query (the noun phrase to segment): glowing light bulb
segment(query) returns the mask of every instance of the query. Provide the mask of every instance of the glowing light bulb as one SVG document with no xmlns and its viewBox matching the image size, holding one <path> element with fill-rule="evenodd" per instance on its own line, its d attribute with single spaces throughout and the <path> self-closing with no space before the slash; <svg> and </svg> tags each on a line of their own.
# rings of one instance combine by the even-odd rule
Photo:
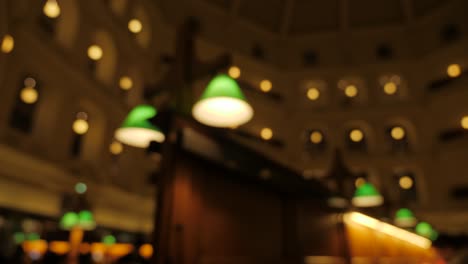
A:
<svg viewBox="0 0 468 264">
<path fill-rule="evenodd" d="M 272 87 L 272 85 L 271 81 L 267 80 L 263 80 L 262 82 L 261 80 L 260 87 L 261 91 L 262 91 L 266 93 L 270 91 L 271 91 Z"/>
<path fill-rule="evenodd" d="M 35 88 L 31 87 L 26 87 L 22 89 L 20 93 L 20 97 L 23 102 L 27 104 L 33 104 L 37 102 L 39 96 L 37 91 Z"/>
<path fill-rule="evenodd" d="M 398 90 L 398 85 L 397 87 L 396 83 L 392 82 L 387 82 L 386 84 L 385 82 L 384 89 L 383 87 L 385 93 L 388 95 L 392 95 L 396 94 L 396 93 Z"/>
<path fill-rule="evenodd" d="M 1 49 L 3 53 L 7 54 L 13 51 L 15 43 L 13 36 L 12 36 L 8 34 L 3 37 L 1 45 Z"/>
<path fill-rule="evenodd" d="M 463 129 L 467 129 L 468 131 L 468 116 L 465 116 L 461 119 L 460 123 Z"/>
<path fill-rule="evenodd" d="M 123 145 L 119 142 L 117 141 L 113 141 L 109 147 L 110 152 L 114 155 L 118 155 L 122 153 L 123 149 Z"/>
<path fill-rule="evenodd" d="M 354 85 L 349 85 L 345 88 L 344 92 L 347 97 L 352 98 L 356 97 L 358 94 L 358 90 L 356 86 Z"/>
<path fill-rule="evenodd" d="M 406 136 L 406 132 L 405 131 L 402 127 L 393 127 L 391 130 L 391 137 L 396 140 L 401 140 Z"/>
<path fill-rule="evenodd" d="M 140 20 L 136 19 L 131 19 L 128 24 L 128 27 L 129 31 L 136 34 L 141 32 L 143 28 L 143 26 Z"/>
<path fill-rule="evenodd" d="M 60 17 L 61 11 L 60 7 L 58 4 L 56 0 L 47 0 L 43 8 L 43 12 L 47 17 L 52 18 L 57 18 L 59 15 Z"/>
<path fill-rule="evenodd" d="M 101 47 L 97 45 L 91 45 L 88 49 L 88 57 L 93 60 L 96 61 L 100 60 L 103 56 L 103 51 Z"/>
<path fill-rule="evenodd" d="M 307 96 L 309 100 L 315 101 L 315 100 L 319 99 L 320 95 L 320 91 L 316 88 L 309 88 L 307 92 Z"/>
<path fill-rule="evenodd" d="M 310 135 L 310 141 L 314 144 L 320 144 L 323 140 L 323 136 L 321 132 L 317 131 L 313 131 Z"/>
<path fill-rule="evenodd" d="M 461 66 L 458 64 L 452 64 L 447 67 L 447 73 L 449 77 L 455 78 L 460 76 L 461 74 Z"/>
<path fill-rule="evenodd" d="M 358 188 L 362 185 L 366 183 L 367 182 L 364 178 L 360 177 L 356 179 L 355 182 L 355 187 Z"/>
<path fill-rule="evenodd" d="M 240 68 L 236 66 L 233 66 L 229 68 L 228 73 L 229 76 L 234 79 L 238 79 L 240 77 L 241 73 L 241 72 Z"/>
<path fill-rule="evenodd" d="M 402 189 L 411 189 L 413 187 L 414 183 L 413 179 L 411 177 L 407 176 L 404 176 L 399 179 L 399 184 Z"/>
<path fill-rule="evenodd" d="M 126 76 L 122 76 L 119 81 L 119 85 L 122 90 L 130 90 L 133 86 L 133 81 L 130 77 Z"/>
<path fill-rule="evenodd" d="M 263 128 L 260 133 L 261 138 L 265 140 L 270 140 L 273 136 L 273 131 L 269 128 Z"/>
<path fill-rule="evenodd" d="M 349 135 L 350 139 L 354 142 L 361 142 L 363 140 L 364 136 L 363 132 L 361 130 L 357 129 L 353 129 L 350 133 Z"/>
<path fill-rule="evenodd" d="M 89 128 L 89 125 L 87 121 L 82 119 L 76 119 L 73 124 L 73 130 L 76 134 L 83 135 L 87 133 Z"/>
</svg>

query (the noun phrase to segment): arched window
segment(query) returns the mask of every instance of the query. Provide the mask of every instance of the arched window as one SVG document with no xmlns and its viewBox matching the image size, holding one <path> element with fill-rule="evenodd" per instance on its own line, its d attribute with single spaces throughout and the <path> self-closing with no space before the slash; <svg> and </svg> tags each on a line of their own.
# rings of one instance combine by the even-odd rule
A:
<svg viewBox="0 0 468 264">
<path fill-rule="evenodd" d="M 345 134 L 345 138 L 346 146 L 349 150 L 359 152 L 367 152 L 368 148 L 368 136 L 365 131 L 362 128 L 355 126 L 346 130 Z"/>
<path fill-rule="evenodd" d="M 79 31 L 80 19 L 79 5 L 77 0 L 56 0 L 60 8 L 60 15 L 54 19 L 54 23 L 55 29 L 54 28 L 55 35 L 57 40 L 63 47 L 71 49 L 73 48 L 76 42 L 77 36 Z"/>
<path fill-rule="evenodd" d="M 311 154 L 319 154 L 325 152 L 327 148 L 327 138 L 324 131 L 321 129 L 316 128 L 318 129 L 309 129 L 305 131 L 305 149 Z"/>
<path fill-rule="evenodd" d="M 87 49 L 87 52 L 89 67 L 92 73 L 97 80 L 107 85 L 112 85 L 114 80 L 114 76 L 117 64 L 117 50 L 115 46 L 114 42 L 111 36 L 108 32 L 99 31 L 92 36 L 90 43 Z"/>
<path fill-rule="evenodd" d="M 404 153 L 409 151 L 410 149 L 410 145 L 408 133 L 407 129 L 403 126 L 396 124 L 398 125 L 392 125 L 386 128 L 385 133 L 386 139 L 389 143 L 390 147 L 390 151 L 393 153 Z"/>
<path fill-rule="evenodd" d="M 19 131 L 24 133 L 28 133 L 32 132 L 33 127 L 34 123 L 35 112 L 39 99 L 40 84 L 33 78 L 28 76 L 20 81 L 18 90 L 15 101 L 10 117 L 9 123 L 11 127 Z"/>
<path fill-rule="evenodd" d="M 82 155 L 83 142 L 89 129 L 89 117 L 88 113 L 82 111 L 77 113 L 72 125 L 72 131 L 73 133 L 71 149 L 71 153 L 70 153 L 73 158 L 78 158 Z"/>
<path fill-rule="evenodd" d="M 348 77 L 350 78 L 345 78 L 339 81 L 338 84 L 340 103 L 343 106 L 347 106 L 359 104 L 363 104 L 367 99 L 367 90 L 365 86 L 365 82 L 361 79 L 356 77 Z"/>
</svg>

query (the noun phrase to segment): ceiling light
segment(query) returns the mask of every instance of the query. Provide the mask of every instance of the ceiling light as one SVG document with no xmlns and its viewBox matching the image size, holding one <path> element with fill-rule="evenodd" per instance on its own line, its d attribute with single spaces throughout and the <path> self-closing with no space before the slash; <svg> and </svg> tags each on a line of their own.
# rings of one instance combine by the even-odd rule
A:
<svg viewBox="0 0 468 264">
<path fill-rule="evenodd" d="M 114 155 L 118 155 L 122 153 L 123 149 L 123 145 L 119 142 L 118 141 L 114 141 L 110 144 L 109 149 L 109 151 Z"/>
<path fill-rule="evenodd" d="M 396 225 L 400 227 L 407 228 L 413 227 L 415 226 L 417 221 L 412 211 L 406 208 L 401 208 L 396 212 L 394 221 Z"/>
<path fill-rule="evenodd" d="M 315 101 L 315 100 L 319 99 L 320 95 L 320 93 L 319 89 L 315 88 L 309 88 L 307 92 L 307 96 L 309 100 Z"/>
<path fill-rule="evenodd" d="M 349 134 L 349 136 L 350 140 L 357 143 L 357 142 L 361 142 L 363 140 L 364 136 L 363 132 L 361 130 L 357 129 L 353 129 Z"/>
<path fill-rule="evenodd" d="M 392 82 L 388 82 L 386 83 L 385 83 L 383 88 L 385 93 L 388 95 L 392 95 L 396 94 L 396 93 L 398 90 L 398 85 L 397 87 L 396 83 Z"/>
<path fill-rule="evenodd" d="M 192 113 L 194 118 L 201 123 L 209 126 L 229 128 L 234 126 L 236 127 L 244 124 L 251 120 L 253 116 L 253 109 L 247 101 L 236 81 L 227 75 L 221 74 L 212 79 L 198 101 L 192 108 Z"/>
<path fill-rule="evenodd" d="M 358 188 L 367 182 L 365 178 L 361 177 L 360 177 L 356 179 L 355 182 L 355 187 Z"/>
<path fill-rule="evenodd" d="M 260 135 L 262 139 L 266 140 L 270 140 L 273 136 L 273 131 L 269 128 L 264 128 L 260 131 Z"/>
<path fill-rule="evenodd" d="M 399 179 L 399 184 L 402 189 L 406 189 L 407 190 L 412 188 L 414 184 L 414 182 L 412 178 L 408 176 L 404 176 Z"/>
<path fill-rule="evenodd" d="M 8 34 L 6 35 L 4 35 L 2 40 L 1 47 L 2 52 L 7 54 L 11 52 L 14 48 L 15 42 L 13 36 L 12 36 Z"/>
<path fill-rule="evenodd" d="M 231 66 L 228 71 L 228 75 L 232 78 L 234 79 L 238 79 L 240 77 L 241 73 L 241 71 L 239 67 L 235 66 Z"/>
<path fill-rule="evenodd" d="M 460 123 L 463 129 L 468 129 L 468 116 L 464 116 L 461 120 Z"/>
<path fill-rule="evenodd" d="M 310 133 L 310 142 L 314 144 L 320 144 L 323 140 L 323 134 L 321 132 L 317 131 L 312 131 L 314 132 Z"/>
<path fill-rule="evenodd" d="M 391 137 L 395 140 L 403 140 L 401 139 L 405 138 L 406 134 L 405 130 L 401 127 L 400 127 L 396 126 L 398 127 L 393 127 L 391 130 Z"/>
<path fill-rule="evenodd" d="M 458 64 L 452 64 L 447 67 L 447 73 L 449 77 L 455 78 L 460 76 L 461 72 L 461 66 Z"/>
<path fill-rule="evenodd" d="M 347 97 L 352 98 L 356 97 L 358 94 L 358 88 L 354 85 L 348 85 L 347 87 L 346 85 L 344 92 Z"/>
<path fill-rule="evenodd" d="M 88 57 L 93 60 L 96 61 L 100 60 L 103 56 L 103 51 L 101 47 L 97 45 L 91 45 L 88 49 Z"/>
<path fill-rule="evenodd" d="M 143 28 L 143 26 L 140 20 L 136 19 L 131 19 L 128 23 L 128 27 L 129 31 L 136 34 L 141 32 Z"/>
<path fill-rule="evenodd" d="M 56 0 L 47 0 L 43 8 L 43 12 L 47 17 L 52 18 L 56 18 L 61 14 L 61 10 Z"/>
<path fill-rule="evenodd" d="M 73 130 L 76 134 L 81 135 L 82 135 L 86 134 L 89 128 L 89 125 L 87 121 L 83 119 L 76 119 L 73 124 Z"/>
<path fill-rule="evenodd" d="M 33 104 L 37 102 L 38 98 L 39 97 L 38 92 L 35 88 L 31 87 L 24 87 L 20 92 L 20 97 L 23 102 L 27 104 Z"/>
<path fill-rule="evenodd" d="M 357 207 L 374 207 L 379 206 L 383 204 L 384 199 L 377 190 L 371 183 L 367 182 L 357 188 L 353 197 L 352 200 L 353 205 Z"/>
<path fill-rule="evenodd" d="M 126 76 L 122 76 L 119 81 L 119 85 L 122 90 L 126 90 L 126 91 L 130 90 L 133 86 L 133 81 L 130 77 Z"/>
<path fill-rule="evenodd" d="M 87 185 L 84 183 L 80 182 L 75 185 L 75 192 L 79 194 L 83 194 L 86 193 L 87 189 Z"/>
<path fill-rule="evenodd" d="M 261 80 L 260 87 L 261 91 L 262 91 L 266 93 L 270 91 L 271 91 L 272 87 L 272 85 L 271 81 L 267 80 L 263 80 L 262 82 Z"/>
<path fill-rule="evenodd" d="M 147 148 L 152 140 L 160 143 L 165 140 L 165 136 L 160 129 L 151 123 L 151 119 L 157 115 L 157 109 L 149 105 L 139 105 L 131 110 L 124 121 L 120 128 L 117 129 L 115 133 L 115 138 L 119 141 L 125 144 L 135 147 L 143 148 Z"/>
</svg>

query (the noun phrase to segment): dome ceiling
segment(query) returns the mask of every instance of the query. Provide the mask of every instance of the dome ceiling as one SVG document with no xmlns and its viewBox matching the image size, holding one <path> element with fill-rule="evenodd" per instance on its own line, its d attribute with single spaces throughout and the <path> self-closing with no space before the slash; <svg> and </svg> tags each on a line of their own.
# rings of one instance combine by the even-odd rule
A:
<svg viewBox="0 0 468 264">
<path fill-rule="evenodd" d="M 423 16 L 432 10 L 450 1 L 430 0 L 331 0 L 324 1 L 310 0 L 198 0 L 209 4 L 239 18 L 257 26 L 269 32 L 291 35 L 308 35 L 314 33 L 366 28 L 370 28 L 378 26 L 385 26 L 402 25 L 417 17 Z"/>
</svg>

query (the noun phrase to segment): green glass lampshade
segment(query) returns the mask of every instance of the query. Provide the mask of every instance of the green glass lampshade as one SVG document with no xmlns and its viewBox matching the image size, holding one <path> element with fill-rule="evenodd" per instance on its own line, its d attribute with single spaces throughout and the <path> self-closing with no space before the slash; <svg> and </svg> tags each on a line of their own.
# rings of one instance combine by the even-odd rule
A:
<svg viewBox="0 0 468 264">
<path fill-rule="evenodd" d="M 115 134 L 115 138 L 119 141 L 130 146 L 142 148 L 147 148 L 151 141 L 162 142 L 165 140 L 165 136 L 158 127 L 154 126 L 149 120 L 157 115 L 157 110 L 153 107 L 149 105 L 140 105 L 132 109 L 123 123 L 120 128 L 116 130 Z"/>
<path fill-rule="evenodd" d="M 17 232 L 13 234 L 13 239 L 15 243 L 15 244 L 19 244 L 23 243 L 26 239 L 26 235 L 22 232 Z"/>
<path fill-rule="evenodd" d="M 29 241 L 36 241 L 40 240 L 40 235 L 36 233 L 30 233 L 26 235 L 26 240 Z"/>
<path fill-rule="evenodd" d="M 96 226 L 96 225 L 93 214 L 90 211 L 86 210 L 82 210 L 84 211 L 80 211 L 78 215 L 79 219 L 79 225 L 82 229 L 87 230 L 93 230 Z"/>
<path fill-rule="evenodd" d="M 193 106 L 192 113 L 196 120 L 203 124 L 214 127 L 229 127 L 238 126 L 247 123 L 253 116 L 253 109 L 246 100 L 239 86 L 235 80 L 224 74 L 221 74 L 212 79 L 196 104 Z"/>
<path fill-rule="evenodd" d="M 438 235 L 438 234 L 429 223 L 425 222 L 421 222 L 417 224 L 415 228 L 416 233 L 419 234 L 419 235 L 427 238 L 433 240 L 437 239 Z"/>
<path fill-rule="evenodd" d="M 377 190 L 371 183 L 367 182 L 357 188 L 353 198 L 352 200 L 352 204 L 357 207 L 374 207 L 382 205 L 384 200 L 383 198 Z"/>
<path fill-rule="evenodd" d="M 402 208 L 398 210 L 395 215 L 395 224 L 400 227 L 407 228 L 413 227 L 416 225 L 416 221 L 417 221 L 412 211 L 406 208 Z"/>
<path fill-rule="evenodd" d="M 117 242 L 115 237 L 112 235 L 107 235 L 103 237 L 102 242 L 104 244 L 109 246 L 115 244 Z"/>
<path fill-rule="evenodd" d="M 79 215 L 74 212 L 66 212 L 62 217 L 60 223 L 60 227 L 65 230 L 70 230 L 74 228 L 75 226 L 79 224 Z"/>
</svg>

